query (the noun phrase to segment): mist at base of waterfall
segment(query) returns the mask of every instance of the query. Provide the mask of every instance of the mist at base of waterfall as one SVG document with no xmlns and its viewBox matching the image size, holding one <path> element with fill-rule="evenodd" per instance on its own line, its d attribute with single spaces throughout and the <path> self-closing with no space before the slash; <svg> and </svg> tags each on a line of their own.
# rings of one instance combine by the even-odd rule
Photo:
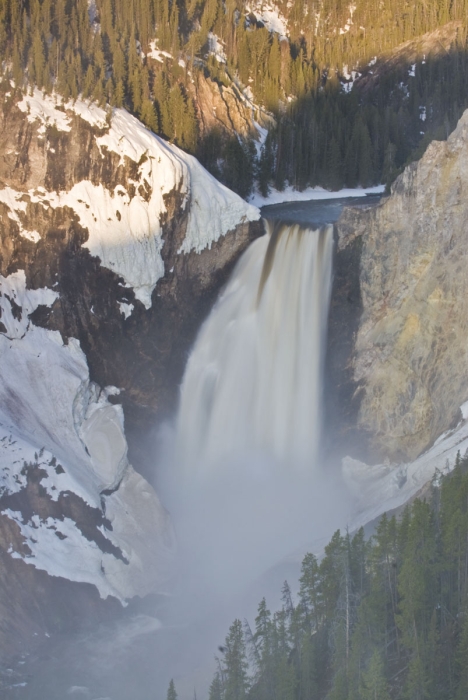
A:
<svg viewBox="0 0 468 700">
<path fill-rule="evenodd" d="M 281 608 L 281 587 L 286 578 L 294 591 L 299 577 L 302 558 L 307 551 L 321 552 L 336 527 L 345 527 L 352 505 L 352 500 L 341 478 L 341 470 L 323 470 L 319 457 L 306 473 L 302 465 L 284 464 L 263 453 L 246 452 L 224 458 L 219 470 L 187 479 L 183 487 L 178 483 L 177 470 L 162 472 L 158 484 L 158 490 L 174 522 L 178 543 L 178 553 L 171 593 L 162 621 L 165 630 L 177 628 L 180 632 L 173 656 L 165 654 L 172 661 L 164 665 L 168 672 L 170 667 L 181 700 L 192 699 L 194 685 L 199 699 L 207 698 L 207 689 L 216 668 L 214 659 L 234 619 L 248 620 L 253 627 L 258 604 L 264 595 L 271 610 Z M 162 439 L 168 452 L 174 449 L 174 429 L 167 426 Z M 167 465 L 171 465 L 171 457 L 166 453 Z"/>
</svg>

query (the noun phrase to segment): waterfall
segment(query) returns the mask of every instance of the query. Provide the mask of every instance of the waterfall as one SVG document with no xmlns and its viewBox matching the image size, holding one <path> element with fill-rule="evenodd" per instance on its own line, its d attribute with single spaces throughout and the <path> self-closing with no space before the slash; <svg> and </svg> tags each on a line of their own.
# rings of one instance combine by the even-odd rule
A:
<svg viewBox="0 0 468 700">
<path fill-rule="evenodd" d="M 320 439 L 323 354 L 331 286 L 333 231 L 331 224 L 315 230 L 295 225 L 266 222 L 267 234 L 253 243 L 241 257 L 230 280 L 200 332 L 188 362 L 182 385 L 177 427 L 176 459 L 180 468 L 190 473 L 207 474 L 228 464 L 234 458 L 238 461 L 248 457 L 265 458 L 288 469 L 306 471 L 314 468 Z"/>
</svg>

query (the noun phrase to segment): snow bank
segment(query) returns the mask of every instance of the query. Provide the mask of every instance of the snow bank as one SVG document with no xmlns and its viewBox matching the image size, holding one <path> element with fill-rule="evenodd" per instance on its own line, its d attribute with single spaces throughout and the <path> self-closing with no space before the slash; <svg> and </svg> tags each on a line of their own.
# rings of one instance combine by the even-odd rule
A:
<svg viewBox="0 0 468 700">
<path fill-rule="evenodd" d="M 350 529 L 355 529 L 373 520 L 384 513 L 401 506 L 417 493 L 434 475 L 438 469 L 443 474 L 453 468 L 458 450 L 463 456 L 468 448 L 468 402 L 461 407 L 462 421 L 456 429 L 446 432 L 437 439 L 432 447 L 412 462 L 397 465 L 388 463 L 371 466 L 349 457 L 344 458 L 342 468 L 344 479 L 356 500 L 350 523 Z"/>
<path fill-rule="evenodd" d="M 0 191 L 0 202 L 4 203 L 9 208 L 8 217 L 18 225 L 20 235 L 34 242 L 38 242 L 40 239 L 40 234 L 36 231 L 26 230 L 23 226 L 20 215 L 21 213 L 25 213 L 27 208 L 27 202 L 21 199 L 24 193 L 14 190 L 10 187 L 6 187 Z"/>
<path fill-rule="evenodd" d="M 353 24 L 353 16 L 356 9 L 356 5 L 354 4 L 350 4 L 348 8 L 349 12 L 349 16 L 344 27 L 339 29 L 339 34 L 341 35 L 345 34 L 349 32 Z"/>
<path fill-rule="evenodd" d="M 147 58 L 151 58 L 159 62 L 163 63 L 165 58 L 173 59 L 172 55 L 166 51 L 159 50 L 157 47 L 157 38 L 149 44 L 149 50 L 147 54 Z"/>
<path fill-rule="evenodd" d="M 287 39 L 288 31 L 287 19 L 282 15 L 278 7 L 273 2 L 263 2 L 263 0 L 254 0 L 254 2 L 247 3 L 246 8 L 245 7 L 246 13 L 250 13 L 255 16 L 256 20 L 262 22 L 269 31 L 277 33 L 280 35 L 280 40 Z"/>
<path fill-rule="evenodd" d="M 257 192 L 249 198 L 249 202 L 257 207 L 261 207 L 274 204 L 298 201 L 321 200 L 351 197 L 363 197 L 369 194 L 379 194 L 385 191 L 385 185 L 380 185 L 369 188 L 347 188 L 337 191 L 329 191 L 320 187 L 308 188 L 302 191 L 295 190 L 292 186 L 288 186 L 282 191 L 272 189 L 268 196 L 264 197 Z"/>
<path fill-rule="evenodd" d="M 198 253 L 207 248 L 241 223 L 258 220 L 261 215 L 259 209 L 252 204 L 248 204 L 208 173 L 195 158 L 184 154 L 190 173 L 190 205 L 187 228 L 185 238 L 179 252 L 188 253 L 192 250 Z"/>
<path fill-rule="evenodd" d="M 91 506 L 99 505 L 98 493 L 103 489 L 114 487 L 121 474 L 121 455 L 115 454 L 116 429 L 112 430 L 107 424 L 94 421 L 94 432 L 89 426 L 89 420 L 94 412 L 107 404 L 107 396 L 95 385 L 90 382 L 86 359 L 77 340 L 70 338 L 67 344 L 63 343 L 60 333 L 39 328 L 31 323 L 23 336 L 11 339 L 0 333 L 0 423 L 3 427 L 37 449 L 44 448 L 66 465 L 74 479 L 80 483 L 88 495 L 87 501 Z M 115 423 L 122 423 L 117 406 L 110 406 L 115 415 Z M 105 448 L 106 443 L 108 452 L 115 455 L 115 460 L 111 462 Z M 100 450 L 93 447 L 100 442 Z M 123 436 L 123 427 L 119 430 Z"/>
<path fill-rule="evenodd" d="M 19 270 L 6 278 L 0 275 L 0 317 L 5 329 L 5 334 L 10 340 L 23 337 L 28 329 L 29 325 L 29 314 L 33 313 L 41 304 L 50 307 L 59 295 L 55 291 L 46 288 L 31 290 L 26 288 L 26 278 L 24 270 Z"/>
<path fill-rule="evenodd" d="M 209 32 L 208 35 L 208 48 L 209 54 L 214 55 L 216 59 L 219 63 L 226 63 L 227 59 L 222 42 L 216 34 Z"/>
<path fill-rule="evenodd" d="M 103 390 L 90 380 L 86 358 L 77 340 L 71 338 L 65 345 L 59 332 L 36 327 L 28 317 L 40 304 L 51 306 L 59 295 L 48 288 L 27 290 L 25 272 L 20 270 L 5 278 L 0 276 L 1 333 L 0 338 L 0 495 L 15 493 L 27 486 L 27 465 L 32 465 L 43 474 L 39 481 L 52 501 L 57 501 L 60 494 L 73 493 L 88 505 L 101 511 L 104 498 L 107 519 L 112 521 L 113 529 L 101 533 L 123 553 L 122 559 L 101 550 L 96 543 L 86 538 L 71 518 L 55 519 L 51 517 L 42 520 L 36 515 L 29 518 L 16 511 L 2 511 L 18 524 L 31 552 L 27 557 L 10 550 L 10 556 L 24 558 L 29 563 L 53 575 L 96 585 L 102 597 L 112 594 L 120 599 L 148 593 L 165 580 L 173 548 L 173 534 L 165 512 L 152 487 L 128 465 L 122 407 L 108 402 L 108 396 L 119 392 L 114 386 Z M 102 491 L 115 490 L 112 495 L 104 497 Z"/>
</svg>

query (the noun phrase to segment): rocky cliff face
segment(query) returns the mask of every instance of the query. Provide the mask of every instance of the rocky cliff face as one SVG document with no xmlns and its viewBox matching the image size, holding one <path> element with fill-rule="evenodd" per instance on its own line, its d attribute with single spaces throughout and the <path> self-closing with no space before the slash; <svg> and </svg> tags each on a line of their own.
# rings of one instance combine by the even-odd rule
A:
<svg viewBox="0 0 468 700">
<path fill-rule="evenodd" d="M 201 72 L 189 86 L 196 107 L 200 133 L 202 137 L 208 135 L 214 128 L 231 136 L 258 139 L 260 134 L 258 127 L 268 127 L 274 125 L 274 119 L 265 109 L 255 104 L 233 82 L 230 86 L 225 86 L 205 77 Z"/>
<path fill-rule="evenodd" d="M 353 295 L 342 297 L 353 324 L 344 323 L 341 331 L 349 340 L 347 357 L 337 361 L 337 351 L 332 351 L 336 369 L 334 401 L 339 407 L 343 436 L 352 445 L 352 435 L 367 438 L 367 457 L 376 460 L 386 458 L 397 461 L 413 460 L 442 433 L 461 419 L 459 407 L 468 399 L 468 266 L 468 112 L 466 112 L 447 142 L 432 142 L 421 160 L 408 166 L 392 187 L 391 195 L 383 199 L 378 206 L 363 210 L 346 209 L 337 225 L 338 260 L 351 262 L 347 284 L 356 276 Z M 340 305 L 332 309 L 331 344 L 333 350 L 339 330 L 335 323 Z"/>
<path fill-rule="evenodd" d="M 153 469 L 153 456 L 140 449 L 142 435 L 161 418 L 170 415 L 176 405 L 178 385 L 189 349 L 200 324 L 239 255 L 253 238 L 263 232 L 258 211 L 215 181 L 194 159 L 154 136 L 122 109 L 111 113 L 78 101 L 73 104 L 39 94 L 23 95 L 12 88 L 0 95 L 2 127 L 0 138 L 0 568 L 0 585 L 9 597 L 0 631 L 0 653 L 11 650 L 32 629 L 63 628 L 87 614 L 105 610 L 98 598 L 126 599 L 165 589 L 175 543 L 169 519 L 154 490 L 141 474 Z M 60 613 L 44 617 L 40 611 L 49 609 L 60 598 Z"/>
</svg>

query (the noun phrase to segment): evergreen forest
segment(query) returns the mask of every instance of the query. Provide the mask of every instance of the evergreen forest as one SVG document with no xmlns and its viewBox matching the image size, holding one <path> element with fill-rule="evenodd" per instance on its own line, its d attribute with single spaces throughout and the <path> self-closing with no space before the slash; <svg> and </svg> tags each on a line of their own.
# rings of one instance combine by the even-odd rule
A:
<svg viewBox="0 0 468 700">
<path fill-rule="evenodd" d="M 197 156 L 212 173 L 245 197 L 256 183 L 264 195 L 272 185 L 281 190 L 288 182 L 299 189 L 318 184 L 332 189 L 391 181 L 407 162 L 420 156 L 430 139 L 447 137 L 468 104 L 467 20 L 468 0 L 383 0 L 379 2 L 330 0 L 280 0 L 274 4 L 231 0 L 0 0 L 0 47 L 3 75 L 21 89 L 32 84 L 49 93 L 54 90 L 68 100 L 81 96 L 103 105 L 124 106 L 155 132 Z M 203 77 L 223 86 L 234 85 L 272 116 L 271 127 L 260 153 L 251 138 L 234 137 L 214 128 L 201 138 L 199 106 L 190 87 Z M 371 89 L 362 90 L 350 80 L 351 70 L 372 73 L 378 69 L 380 59 L 402 44 L 449 24 L 458 22 L 455 40 L 431 57 L 420 56 L 414 65 L 399 63 L 384 73 Z M 287 37 L 268 30 L 252 11 L 266 4 L 287 22 Z"/>
<path fill-rule="evenodd" d="M 366 540 L 363 529 L 353 534 L 336 532 L 326 547 L 321 561 L 309 553 L 303 559 L 296 604 L 287 581 L 282 588 L 282 610 L 271 613 L 264 599 L 260 602 L 254 628 L 236 619 L 231 626 L 216 662 L 217 668 L 209 692 L 209 700 L 466 700 L 468 696 L 468 457 L 458 454 L 453 472 L 442 477 L 440 473 L 434 477 L 427 500 L 416 499 L 397 517 L 384 515 L 379 521 L 371 538 Z M 167 700 L 178 697 L 172 680 Z"/>
</svg>

